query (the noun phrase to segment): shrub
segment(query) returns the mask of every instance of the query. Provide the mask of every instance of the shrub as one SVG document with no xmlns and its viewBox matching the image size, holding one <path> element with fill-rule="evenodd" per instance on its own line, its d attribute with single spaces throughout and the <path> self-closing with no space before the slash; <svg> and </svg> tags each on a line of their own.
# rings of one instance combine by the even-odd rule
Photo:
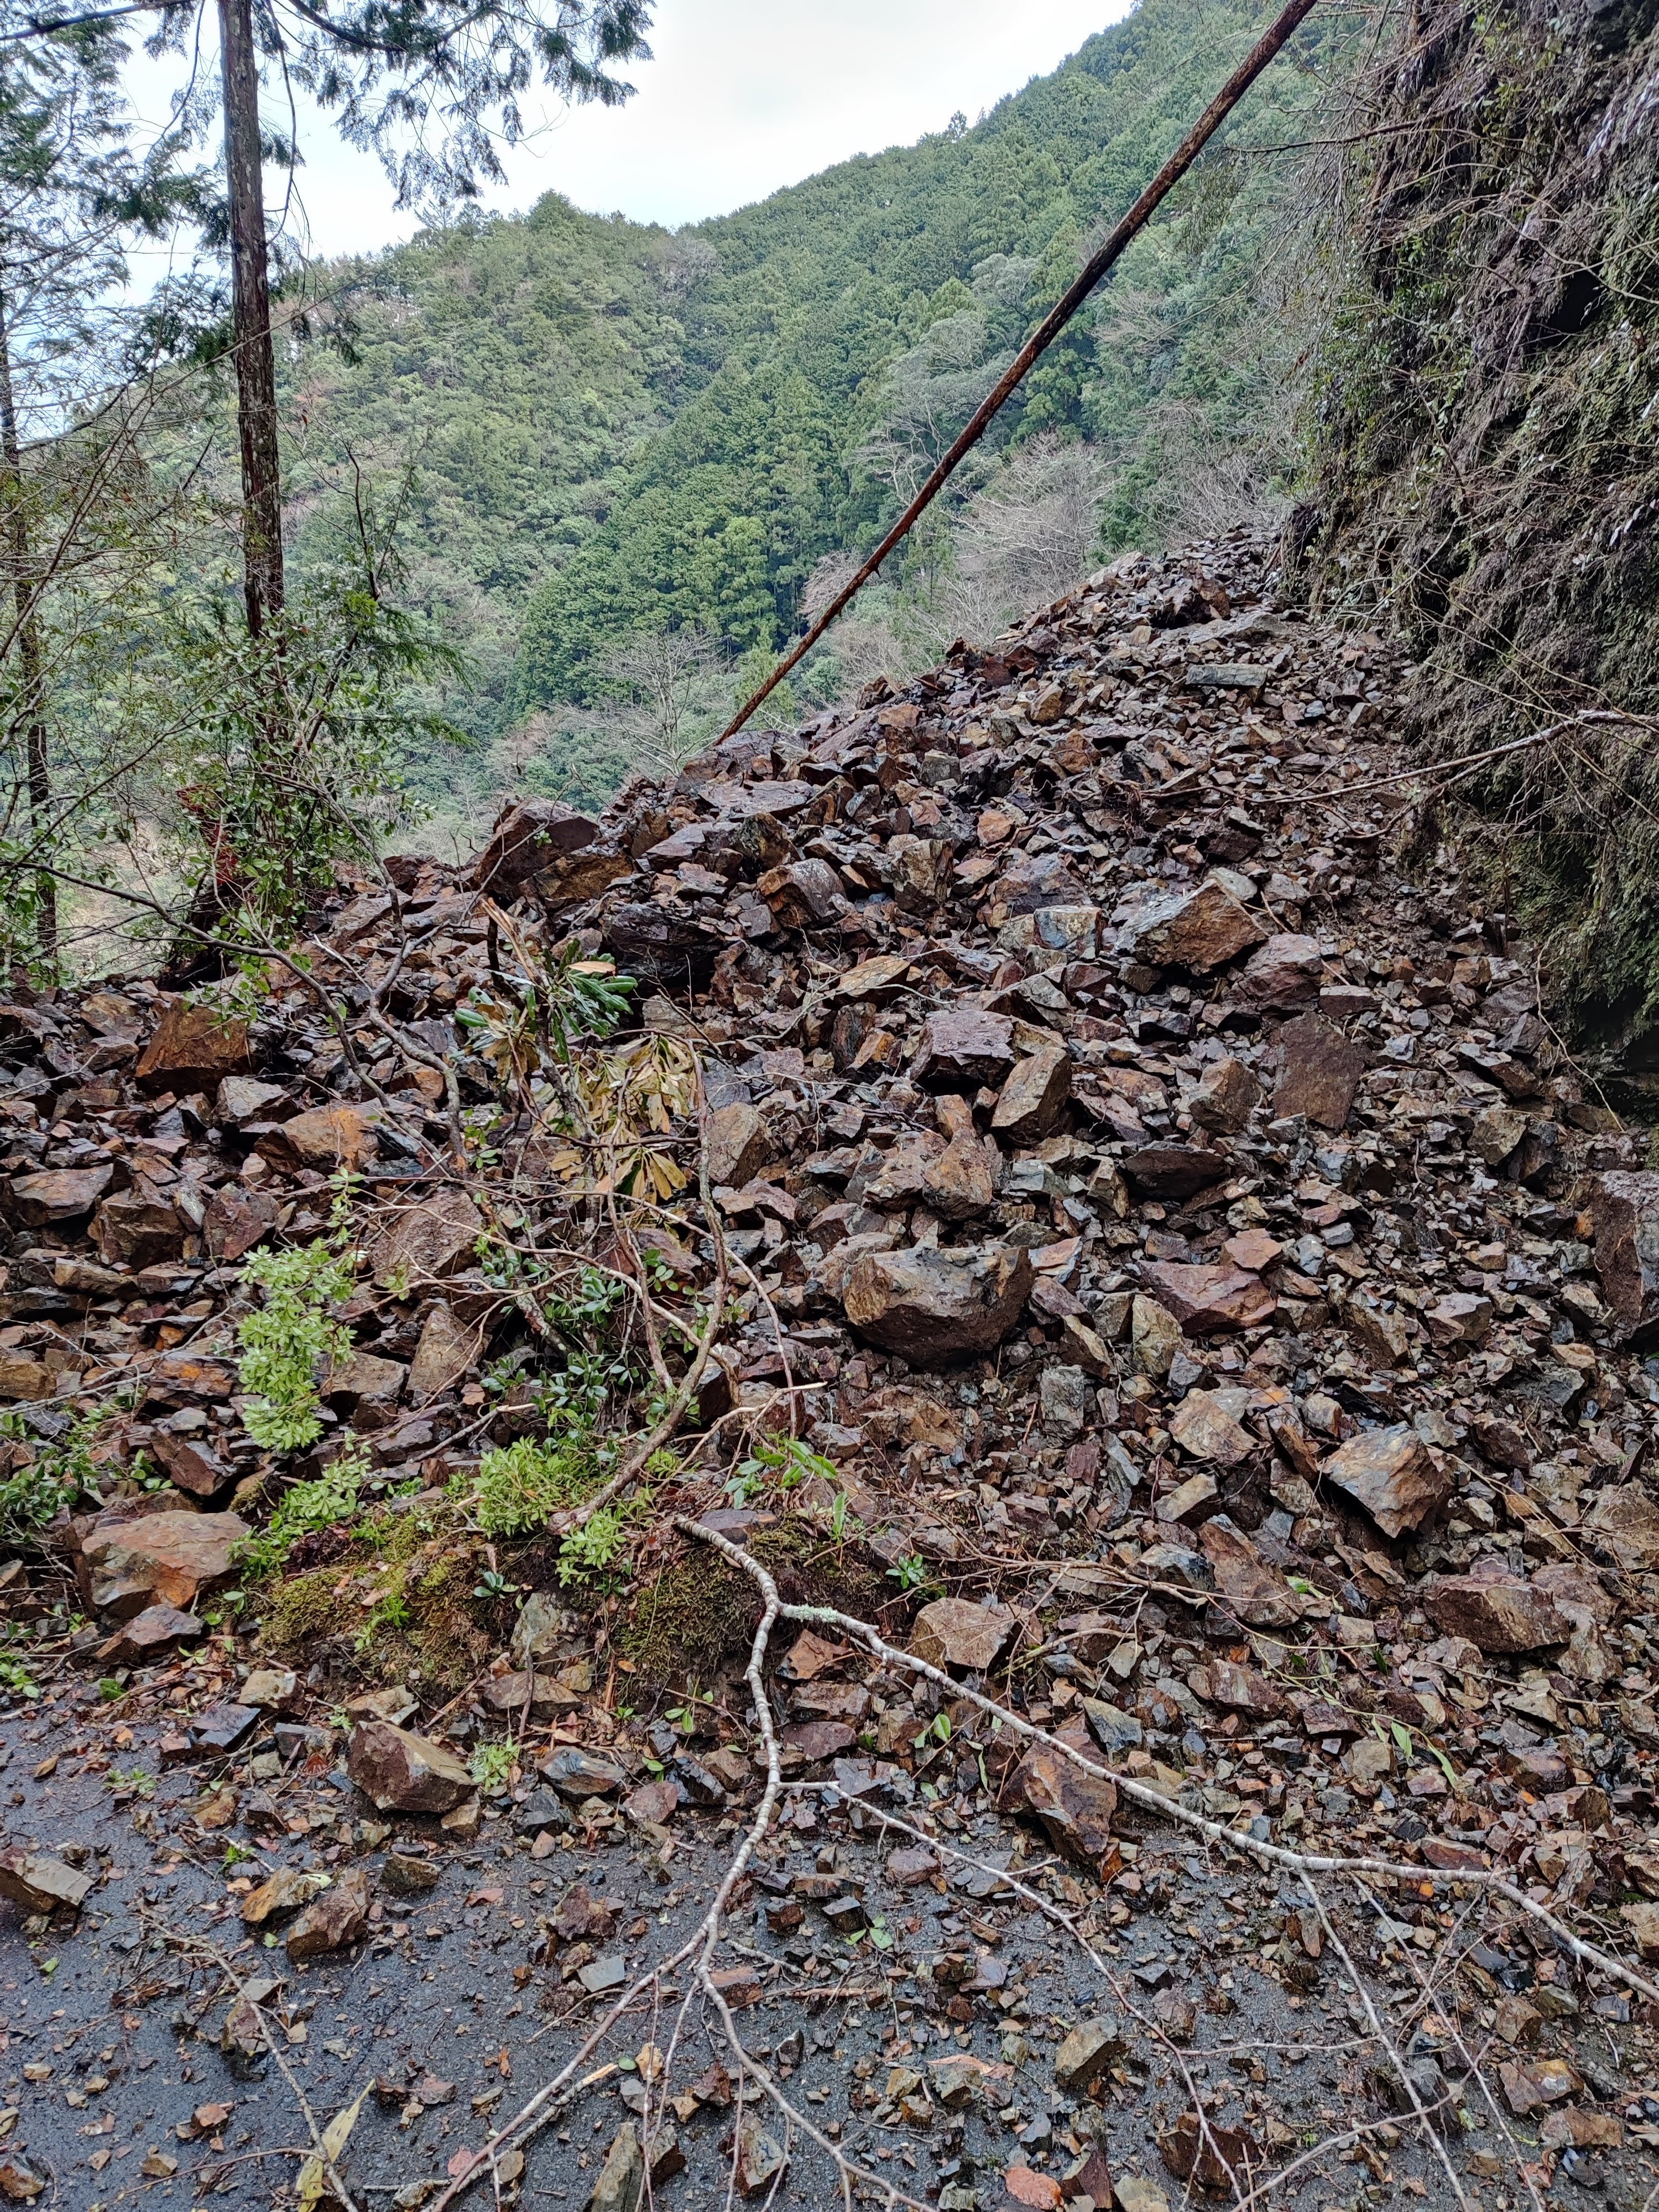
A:
<svg viewBox="0 0 1659 2212">
<path fill-rule="evenodd" d="M 490 1539 L 524 1534 L 544 1523 L 554 1512 L 580 1503 L 595 1487 L 600 1474 L 592 1443 L 580 1433 L 542 1443 L 526 1437 L 507 1447 L 488 1449 L 482 1455 L 472 1493 L 475 1516 L 480 1530 Z"/>
<path fill-rule="evenodd" d="M 265 1304 L 239 1324 L 239 1379 L 253 1400 L 243 1414 L 246 1431 L 259 1445 L 281 1453 L 293 1452 L 315 1441 L 322 1429 L 318 1382 L 321 1370 L 350 1356 L 350 1334 L 327 1312 L 330 1305 L 349 1294 L 353 1280 L 352 1262 L 321 1242 L 279 1252 L 260 1251 L 246 1265 L 246 1278 L 265 1291 Z"/>
<path fill-rule="evenodd" d="M 334 1526 L 356 1513 L 361 1488 L 370 1470 L 361 1451 L 347 1451 L 336 1459 L 317 1480 L 295 1485 L 283 1494 L 266 1528 L 244 1540 L 236 1549 L 238 1560 L 252 1575 L 263 1576 L 279 1569 L 301 1536 Z"/>
</svg>

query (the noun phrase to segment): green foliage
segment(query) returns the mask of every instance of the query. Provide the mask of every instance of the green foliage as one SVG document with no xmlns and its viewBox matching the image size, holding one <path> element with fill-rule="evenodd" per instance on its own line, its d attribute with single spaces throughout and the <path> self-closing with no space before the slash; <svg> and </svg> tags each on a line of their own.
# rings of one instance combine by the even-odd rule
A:
<svg viewBox="0 0 1659 2212">
<path fill-rule="evenodd" d="M 460 1477 L 453 1486 L 470 1492 L 474 1516 L 482 1533 L 491 1539 L 522 1534 L 543 1525 L 556 1512 L 580 1503 L 598 1485 L 602 1474 L 590 1438 L 578 1430 L 544 1442 L 526 1437 L 483 1453 L 476 1479 L 469 1485 Z"/>
<path fill-rule="evenodd" d="M 772 1435 L 756 1446 L 752 1454 L 739 1463 L 736 1474 L 724 1486 L 736 1505 L 745 1506 L 752 1497 L 767 1488 L 786 1493 L 812 1476 L 838 1488 L 839 1478 L 833 1462 L 811 1450 L 801 1439 L 790 1435 Z"/>
<path fill-rule="evenodd" d="M 314 1480 L 294 1485 L 282 1494 L 267 1527 L 243 1540 L 237 1551 L 238 1561 L 251 1577 L 266 1577 L 280 1569 L 301 1536 L 325 1529 L 354 1517 L 358 1509 L 361 1490 L 370 1472 L 367 1458 L 359 1449 L 343 1453 Z"/>
<path fill-rule="evenodd" d="M 474 1748 L 470 1765 L 472 1780 L 484 1796 L 497 1795 L 507 1788 L 517 1755 L 515 1747 L 509 1742 L 479 1745 Z"/>
<path fill-rule="evenodd" d="M 101 1471 L 92 1449 L 101 1430 L 122 1408 L 113 1401 L 101 1407 L 74 1416 L 62 1437 L 50 1440 L 33 1434 L 18 1412 L 0 1414 L 0 1438 L 27 1446 L 32 1459 L 0 1480 L 0 1542 L 21 1545 L 33 1540 L 62 1510 L 73 1510 L 83 1500 L 101 1504 L 99 1480 Z"/>
<path fill-rule="evenodd" d="M 239 1380 L 252 1400 L 245 1413 L 245 1425 L 256 1443 L 277 1452 L 290 1453 L 313 1443 L 322 1431 L 319 1385 L 329 1369 L 350 1357 L 350 1333 L 328 1313 L 330 1306 L 349 1295 L 353 1280 L 352 1263 L 321 1240 L 306 1247 L 258 1251 L 246 1265 L 246 1277 L 265 1292 L 265 1304 L 239 1323 Z"/>
<path fill-rule="evenodd" d="M 641 1516 L 648 1507 L 648 1498 L 642 1492 L 599 1509 L 562 1540 L 558 1561 L 558 1578 L 562 1585 L 585 1584 L 612 1566 L 624 1547 L 629 1523 Z"/>
</svg>

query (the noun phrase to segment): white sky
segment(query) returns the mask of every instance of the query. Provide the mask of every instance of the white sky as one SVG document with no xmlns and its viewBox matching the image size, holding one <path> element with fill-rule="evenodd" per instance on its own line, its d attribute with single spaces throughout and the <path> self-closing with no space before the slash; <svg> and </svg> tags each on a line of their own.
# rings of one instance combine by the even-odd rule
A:
<svg viewBox="0 0 1659 2212">
<path fill-rule="evenodd" d="M 659 0 L 651 40 L 654 58 L 629 69 L 636 95 L 620 112 L 537 101 L 544 127 L 507 157 L 508 185 L 489 195 L 489 205 L 521 210 L 553 188 L 586 210 L 675 225 L 732 210 L 858 153 L 873 153 L 942 128 L 958 109 L 969 119 L 1071 54 L 1092 33 L 1129 12 L 1126 0 Z M 306 165 L 299 175 L 312 252 L 325 255 L 374 249 L 412 233 L 414 217 L 398 211 L 377 161 L 342 145 L 325 117 L 301 112 L 300 134 Z M 135 106 L 148 122 L 161 121 L 177 65 L 161 70 L 140 58 L 130 76 Z M 286 127 L 287 113 L 272 102 L 270 119 Z"/>
</svg>

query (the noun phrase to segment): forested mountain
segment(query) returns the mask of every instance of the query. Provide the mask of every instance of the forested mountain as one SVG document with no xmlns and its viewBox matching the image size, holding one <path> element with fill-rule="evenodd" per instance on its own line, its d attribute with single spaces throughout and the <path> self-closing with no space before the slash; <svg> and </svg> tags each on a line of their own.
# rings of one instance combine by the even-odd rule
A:
<svg viewBox="0 0 1659 2212">
<path fill-rule="evenodd" d="M 1091 238 L 1127 205 L 1257 29 L 1261 14 L 1242 0 L 1146 0 L 1135 14 L 969 127 L 961 118 L 917 145 L 852 160 L 750 208 L 674 234 L 580 213 L 550 194 L 524 217 L 471 219 L 331 276 L 352 323 L 355 361 L 313 340 L 289 363 L 301 555 L 327 537 L 327 500 L 305 520 L 307 496 L 337 482 L 344 456 L 383 474 L 415 469 L 403 526 L 412 592 L 478 666 L 476 696 L 450 705 L 482 743 L 459 778 L 475 804 L 507 772 L 598 795 L 623 772 L 640 726 L 619 712 L 640 682 L 616 660 L 629 639 L 671 629 L 700 641 L 686 696 L 707 712 L 731 697 L 733 659 L 757 665 L 791 630 L 817 563 L 872 542 L 1083 258 Z M 1340 76 L 1347 33 L 1340 17 L 1306 31 L 1127 258 L 1101 303 L 1036 372 L 956 492 L 957 515 L 980 494 L 1017 540 L 1006 485 L 986 486 L 1012 454 L 1039 454 L 1018 483 L 1098 518 L 1106 545 L 1149 542 L 1254 502 L 1285 457 L 1307 253 L 1274 254 L 1286 225 L 1305 226 L 1303 155 L 1234 152 L 1316 137 L 1307 125 Z M 900 595 L 915 629 L 950 635 L 961 550 L 937 529 L 912 550 Z M 805 671 L 808 695 L 832 690 L 848 673 L 833 649 Z M 449 761 L 411 765 L 436 793 L 458 787 Z M 1074 441 L 1082 483 L 1051 449 Z M 1025 583 L 1015 558 L 1005 597 L 1013 605 Z"/>
</svg>

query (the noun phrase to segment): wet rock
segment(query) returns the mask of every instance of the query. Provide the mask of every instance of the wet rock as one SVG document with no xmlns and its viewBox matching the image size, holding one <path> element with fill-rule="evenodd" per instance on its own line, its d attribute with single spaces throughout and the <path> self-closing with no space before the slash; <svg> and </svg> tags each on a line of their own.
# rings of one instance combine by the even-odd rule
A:
<svg viewBox="0 0 1659 2212">
<path fill-rule="evenodd" d="M 1285 1023 L 1279 1031 L 1274 1047 L 1279 1071 L 1273 1097 L 1273 1113 L 1281 1118 L 1300 1115 L 1326 1129 L 1339 1133 L 1346 1127 L 1366 1062 L 1362 1051 L 1348 1042 L 1340 1031 L 1316 1015 L 1304 1014 Z"/>
<path fill-rule="evenodd" d="M 35 1227 L 69 1222 L 87 1216 L 108 1190 L 113 1179 L 113 1168 L 107 1164 L 95 1168 L 53 1170 L 14 1176 L 9 1182 L 9 1209 L 13 1218 L 26 1226 Z"/>
<path fill-rule="evenodd" d="M 1012 1018 L 974 1007 L 955 1006 L 928 1014 L 924 1021 L 921 1048 L 913 1073 L 925 1088 L 936 1091 L 974 1092 L 982 1087 L 1000 1087 L 1012 1072 L 1015 1060 Z"/>
<path fill-rule="evenodd" d="M 1187 1199 L 1219 1182 L 1232 1170 L 1228 1155 L 1202 1146 L 1171 1143 L 1156 1143 L 1142 1146 L 1124 1158 L 1121 1170 L 1135 1189 L 1155 1198 Z"/>
<path fill-rule="evenodd" d="M 843 1303 L 848 1322 L 867 1340 L 921 1367 L 994 1350 L 1017 1322 L 1033 1280 L 1030 1255 L 1022 1247 L 994 1246 L 977 1253 L 922 1249 L 860 1254 L 848 1276 Z"/>
<path fill-rule="evenodd" d="M 1262 1097 L 1261 1088 L 1251 1069 L 1230 1054 L 1210 1063 L 1195 1090 L 1188 1097 L 1187 1106 L 1193 1121 L 1214 1134 L 1236 1134 L 1247 1126 L 1252 1112 Z"/>
<path fill-rule="evenodd" d="M 156 1091 L 169 1090 L 179 1095 L 215 1091 L 224 1078 L 247 1075 L 252 1068 L 248 1027 L 240 1020 L 226 1018 L 211 1006 L 188 1006 L 181 1000 L 171 1001 L 136 1066 L 133 1077 L 140 1090 Z"/>
<path fill-rule="evenodd" d="M 994 1666 L 1017 1626 L 1015 1615 L 1005 1607 L 949 1597 L 932 1601 L 920 1610 L 912 1631 L 909 1647 L 914 1655 L 939 1668 L 957 1668 L 976 1673 L 987 1673 Z"/>
<path fill-rule="evenodd" d="M 1075 1862 L 1094 1869 L 1113 1859 L 1117 1850 L 1111 1832 L 1119 1802 L 1115 1783 L 1085 1773 L 1059 1750 L 1037 1743 L 1022 1759 L 1013 1780 L 1017 1797 L 1038 1818 L 1055 1848 Z M 1091 1760 L 1099 1757 L 1084 1733 L 1079 1747 Z"/>
<path fill-rule="evenodd" d="M 1047 1048 L 1017 1062 L 1001 1089 L 992 1117 L 993 1132 L 1007 1144 L 1018 1146 L 1035 1145 L 1050 1134 L 1057 1126 L 1071 1089 L 1071 1060 L 1064 1047 Z"/>
<path fill-rule="evenodd" d="M 200 1619 L 170 1604 L 162 1603 L 148 1607 L 131 1618 L 118 1634 L 100 1648 L 99 1657 L 104 1663 L 142 1665 L 179 1642 L 195 1640 L 205 1632 Z"/>
<path fill-rule="evenodd" d="M 434 1862 L 398 1851 L 388 1851 L 382 1863 L 380 1875 L 380 1887 L 389 1894 L 402 1898 L 412 1898 L 429 1894 L 439 1884 L 441 1870 Z"/>
<path fill-rule="evenodd" d="M 1276 1311 L 1277 1299 L 1258 1275 L 1231 1267 L 1152 1261 L 1142 1264 L 1142 1278 L 1159 1304 L 1176 1319 L 1188 1337 L 1226 1334 L 1264 1325 Z"/>
<path fill-rule="evenodd" d="M 1507 1577 L 1469 1576 L 1431 1578 L 1421 1586 L 1420 1601 L 1431 1620 L 1447 1634 L 1463 1637 L 1486 1654 L 1515 1655 L 1565 1644 L 1571 1638 L 1571 1625 L 1547 1591 Z"/>
<path fill-rule="evenodd" d="M 787 2165 L 787 2156 L 781 2144 L 754 2118 L 742 2120 L 738 2129 L 734 2148 L 734 2175 L 738 2193 L 746 2197 L 760 2197 L 774 2192 Z"/>
<path fill-rule="evenodd" d="M 366 1932 L 371 1900 L 368 1874 L 364 1869 L 354 1868 L 344 1872 L 290 1924 L 284 1941 L 289 1959 L 298 1961 L 343 1949 L 360 1941 Z"/>
<path fill-rule="evenodd" d="M 1249 2130 L 1210 2118 L 1201 2130 L 1195 2113 L 1183 2112 L 1172 2129 L 1158 2136 L 1158 2148 L 1166 2165 L 1176 2179 L 1214 2192 L 1242 2192 L 1250 2188 L 1252 2177 L 1263 2165 L 1261 2148 Z"/>
<path fill-rule="evenodd" d="M 222 1588 L 233 1577 L 235 1547 L 251 1533 L 248 1524 L 234 1513 L 204 1514 L 182 1512 L 160 1512 L 128 1521 L 101 1516 L 82 1538 L 76 1565 L 82 1595 L 90 1608 L 125 1620 L 159 1602 L 187 1610 L 197 1598 Z"/>
<path fill-rule="evenodd" d="M 469 1768 L 446 1746 L 381 1720 L 365 1720 L 355 1727 L 348 1747 L 347 1771 L 380 1810 L 443 1814 L 459 1805 L 474 1790 Z"/>
<path fill-rule="evenodd" d="M 77 1911 L 94 1885 L 93 1877 L 46 1854 L 15 1847 L 0 1853 L 0 1893 L 27 1912 L 44 1914 L 62 1907 Z"/>
<path fill-rule="evenodd" d="M 1245 908 L 1212 877 L 1192 891 L 1174 890 L 1152 898 L 1136 908 L 1118 931 L 1116 949 L 1126 957 L 1150 967 L 1174 966 L 1202 973 L 1209 972 L 1261 940 L 1263 931 Z"/>
<path fill-rule="evenodd" d="M 240 1917 L 246 1926 L 259 1928 L 273 1918 L 297 1910 L 310 1901 L 323 1885 L 323 1877 L 293 1867 L 279 1867 L 268 1879 L 241 1897 Z"/>
<path fill-rule="evenodd" d="M 1284 1015 L 1295 1013 L 1316 1005 L 1323 976 L 1323 963 L 1317 938 L 1285 933 L 1272 936 L 1252 954 L 1240 972 L 1236 988 L 1241 1002 L 1261 1012 Z"/>
<path fill-rule="evenodd" d="M 1123 2057 L 1128 2050 L 1121 2023 L 1115 2016 L 1107 2015 L 1089 2019 L 1069 2030 L 1055 2053 L 1054 2067 L 1056 2087 L 1068 2093 L 1085 2093 L 1110 2065 Z"/>
<path fill-rule="evenodd" d="M 368 1246 L 373 1279 L 381 1289 L 398 1285 L 406 1291 L 426 1282 L 445 1279 L 471 1262 L 485 1224 L 471 1199 L 462 1190 L 445 1190 L 393 1216 Z"/>
<path fill-rule="evenodd" d="M 574 1747 L 558 1747 L 538 1763 L 541 1775 L 562 1796 L 575 1801 L 616 1795 L 626 1786 L 628 1778 L 619 1766 Z"/>
<path fill-rule="evenodd" d="M 1323 1478 L 1361 1505 L 1387 1536 L 1395 1537 L 1417 1528 L 1451 1496 L 1452 1477 L 1437 1465 L 1429 1449 L 1409 1425 L 1401 1425 L 1360 1432 L 1327 1457 L 1321 1467 Z"/>
</svg>

